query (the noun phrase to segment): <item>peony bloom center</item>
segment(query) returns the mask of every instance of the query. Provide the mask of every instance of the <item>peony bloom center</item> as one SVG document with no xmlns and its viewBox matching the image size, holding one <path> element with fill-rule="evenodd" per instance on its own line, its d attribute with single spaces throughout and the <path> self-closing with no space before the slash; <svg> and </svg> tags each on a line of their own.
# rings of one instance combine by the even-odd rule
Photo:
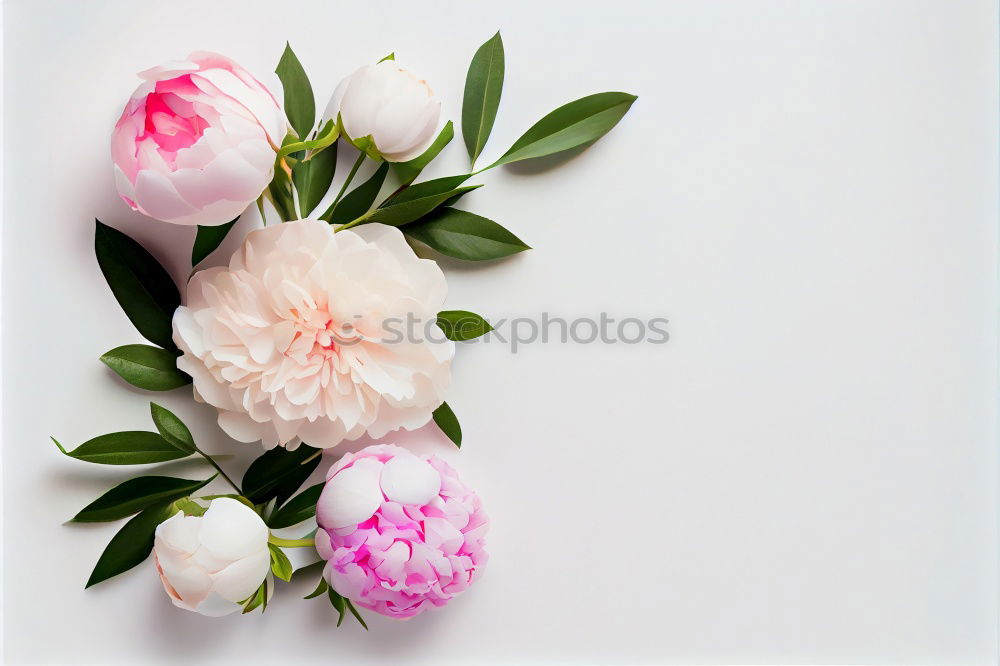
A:
<svg viewBox="0 0 1000 666">
<path fill-rule="evenodd" d="M 180 97 L 174 90 L 179 88 L 196 89 L 189 74 L 172 80 L 158 82 L 155 91 L 148 94 L 145 101 L 146 115 L 143 134 L 137 137 L 136 143 L 150 138 L 157 144 L 160 155 L 169 163 L 173 163 L 179 150 L 190 147 L 200 139 L 209 122 L 203 117 L 198 115 L 193 104 Z"/>
<path fill-rule="evenodd" d="M 305 365 L 314 363 L 331 364 L 340 359 L 341 347 L 356 344 L 363 339 L 350 324 L 338 324 L 324 310 L 313 313 L 320 319 L 327 318 L 324 323 L 318 327 L 308 320 L 304 321 L 297 320 L 300 314 L 293 309 L 290 313 L 295 319 L 296 331 L 288 347 L 284 352 L 285 356 L 296 360 Z M 328 381 L 323 382 L 324 387 Z"/>
</svg>

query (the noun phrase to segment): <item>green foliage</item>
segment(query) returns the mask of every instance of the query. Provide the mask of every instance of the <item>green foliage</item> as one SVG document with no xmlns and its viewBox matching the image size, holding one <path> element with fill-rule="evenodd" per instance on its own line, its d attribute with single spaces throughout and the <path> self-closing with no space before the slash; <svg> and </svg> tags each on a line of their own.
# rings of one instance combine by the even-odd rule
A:
<svg viewBox="0 0 1000 666">
<path fill-rule="evenodd" d="M 504 78 L 505 60 L 502 39 L 498 32 L 478 49 L 471 62 L 466 79 L 462 111 L 462 127 L 463 137 L 473 166 L 489 138 L 499 106 Z"/>
<path fill-rule="evenodd" d="M 525 132 L 502 157 L 486 168 L 549 155 L 585 145 L 597 140 L 613 128 L 622 118 L 637 98 L 633 95 L 621 92 L 604 92 L 584 97 L 564 105 L 549 113 Z"/>
<path fill-rule="evenodd" d="M 180 295 L 171 277 L 156 259 L 138 243 L 125 234 L 98 221 L 96 222 L 95 243 L 95 253 L 100 267 L 114 295 L 127 316 L 143 337 L 165 349 L 176 350 L 172 338 L 172 319 L 174 311 L 180 304 Z"/>
<path fill-rule="evenodd" d="M 481 261 L 502 258 L 531 248 L 499 224 L 487 218 L 462 210 L 449 207 L 443 207 L 402 228 L 406 235 L 449 257 L 470 261 Z"/>
<path fill-rule="evenodd" d="M 276 506 L 280 506 L 295 493 L 320 462 L 319 450 L 301 443 L 295 450 L 289 450 L 283 447 L 277 447 L 266 452 L 253 461 L 245 473 L 241 484 L 243 495 L 255 505 L 265 504 L 274 498 Z"/>
<path fill-rule="evenodd" d="M 153 346 L 140 344 L 131 344 L 114 348 L 100 357 L 101 361 L 128 383 L 142 389 L 156 391 L 165 391 L 174 389 L 191 383 L 191 377 L 177 368 L 177 353 Z"/>
<path fill-rule="evenodd" d="M 75 522 L 101 522 L 112 521 L 127 517 L 152 506 L 174 501 L 188 496 L 206 485 L 214 479 L 214 475 L 207 480 L 192 480 L 162 476 L 141 476 L 126 481 L 112 488 L 82 509 L 71 521 Z"/>
<path fill-rule="evenodd" d="M 270 516 L 268 524 L 273 530 L 291 526 L 308 519 L 315 515 L 317 502 L 325 484 L 319 483 L 304 490 L 290 500 Z"/>
<path fill-rule="evenodd" d="M 493 330 L 492 326 L 481 316 L 473 312 L 460 310 L 451 310 L 438 312 L 437 323 L 448 339 L 456 341 L 465 341 L 479 337 Z"/>
<path fill-rule="evenodd" d="M 142 431 L 124 431 L 99 436 L 85 442 L 72 451 L 67 451 L 56 439 L 51 439 L 65 455 L 87 462 L 114 465 L 146 464 L 169 461 L 186 457 L 190 454 L 179 449 L 157 433 Z"/>
<path fill-rule="evenodd" d="M 457 447 L 461 448 L 462 438 L 462 433 L 459 421 L 447 402 L 443 402 L 440 406 L 432 412 L 432 416 L 434 421 L 442 431 Z"/>
<path fill-rule="evenodd" d="M 148 507 L 128 521 L 114 536 L 100 557 L 86 585 L 88 588 L 134 567 L 146 559 L 152 549 L 156 526 L 178 511 L 171 503 L 167 502 Z"/>
<path fill-rule="evenodd" d="M 315 100 L 311 84 L 305 71 L 289 44 L 287 44 L 275 71 L 282 83 L 284 94 L 284 109 L 292 127 L 300 139 L 306 139 L 313 128 L 315 121 Z"/>
<path fill-rule="evenodd" d="M 191 261 L 193 267 L 209 256 L 220 245 L 236 223 L 240 217 L 237 217 L 227 223 L 216 226 L 198 226 L 195 241 L 193 245 Z"/>
</svg>

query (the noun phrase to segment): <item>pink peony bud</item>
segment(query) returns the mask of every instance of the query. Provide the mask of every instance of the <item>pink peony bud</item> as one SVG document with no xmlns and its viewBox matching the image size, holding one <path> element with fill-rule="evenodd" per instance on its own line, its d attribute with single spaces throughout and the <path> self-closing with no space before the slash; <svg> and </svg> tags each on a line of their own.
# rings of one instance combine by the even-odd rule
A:
<svg viewBox="0 0 1000 666">
<path fill-rule="evenodd" d="M 168 63 L 141 73 L 144 82 L 136 89 L 116 125 L 112 137 L 112 157 L 115 165 L 116 185 L 122 199 L 134 209 L 162 221 L 186 225 L 221 225 L 236 217 L 264 191 L 272 177 L 276 151 L 287 131 L 287 120 L 275 96 L 245 69 L 222 55 L 196 51 L 185 61 Z"/>
<path fill-rule="evenodd" d="M 441 606 L 466 589 L 476 578 L 488 559 L 483 544 L 488 521 L 477 495 L 461 483 L 454 469 L 435 456 L 423 460 L 399 446 L 373 445 L 340 459 L 328 472 L 327 481 L 317 505 L 318 530 L 315 541 L 318 552 L 327 562 L 323 575 L 334 590 L 359 605 L 390 617 L 409 618 L 433 606 Z"/>
</svg>

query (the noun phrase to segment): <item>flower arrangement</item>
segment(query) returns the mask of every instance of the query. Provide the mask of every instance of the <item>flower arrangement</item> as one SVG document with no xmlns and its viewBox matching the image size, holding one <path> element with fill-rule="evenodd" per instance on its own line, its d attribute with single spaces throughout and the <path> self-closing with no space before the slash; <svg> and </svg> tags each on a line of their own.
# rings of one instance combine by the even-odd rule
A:
<svg viewBox="0 0 1000 666">
<path fill-rule="evenodd" d="M 124 233 L 97 221 L 95 255 L 113 295 L 146 343 L 113 348 L 99 359 L 123 381 L 146 391 L 170 391 L 191 385 L 194 399 L 217 409 L 219 428 L 235 441 L 264 446 L 237 483 L 213 456 L 200 449 L 186 425 L 166 408 L 150 402 L 154 430 L 103 434 L 69 450 L 53 439 L 62 453 L 79 461 L 110 465 L 149 465 L 199 455 L 217 471 L 207 480 L 145 475 L 127 479 L 80 510 L 74 522 L 127 521 L 107 544 L 86 585 L 93 586 L 152 558 L 167 595 L 176 607 L 211 617 L 266 608 L 277 584 L 313 567 L 293 567 L 292 548 L 314 550 L 324 565 L 312 597 L 328 598 L 342 622 L 348 613 L 364 624 L 359 608 L 403 619 L 449 602 L 476 581 L 487 561 L 483 540 L 489 523 L 479 498 L 447 463 L 383 442 L 343 456 L 326 473 L 326 482 L 301 489 L 323 460 L 325 450 L 364 436 L 381 441 L 396 430 L 422 428 L 432 420 L 457 447 L 463 443 L 458 419 L 445 401 L 456 344 L 489 333 L 487 320 L 467 310 L 444 310 L 446 279 L 433 255 L 471 262 L 498 260 L 530 248 L 500 224 L 454 205 L 481 184 L 468 184 L 474 177 L 501 165 L 548 156 L 595 142 L 618 124 L 636 98 L 624 92 L 598 93 L 570 102 L 545 115 L 488 166 L 475 170 L 496 119 L 504 80 L 504 51 L 499 32 L 478 49 L 467 72 L 460 125 L 471 165 L 468 173 L 420 181 L 420 174 L 454 138 L 453 122 L 441 123 L 441 103 L 427 83 L 389 57 L 361 67 L 339 84 L 318 121 L 312 86 L 298 58 L 287 44 L 270 87 L 228 57 L 202 51 L 144 72 L 112 133 L 111 151 L 118 194 L 130 208 L 158 221 L 198 227 L 191 252 L 193 274 L 181 290 L 150 252 Z M 242 214 L 255 207 L 261 221 L 224 266 L 197 268 L 222 242 Z M 406 319 L 429 323 L 436 335 L 401 336 L 391 324 Z M 338 149 L 357 153 L 349 174 L 335 187 Z M 379 165 L 364 183 L 353 183 L 366 160 Z M 210 494 L 205 487 L 224 482 L 228 489 Z M 296 539 L 276 535 L 292 529 Z"/>
</svg>

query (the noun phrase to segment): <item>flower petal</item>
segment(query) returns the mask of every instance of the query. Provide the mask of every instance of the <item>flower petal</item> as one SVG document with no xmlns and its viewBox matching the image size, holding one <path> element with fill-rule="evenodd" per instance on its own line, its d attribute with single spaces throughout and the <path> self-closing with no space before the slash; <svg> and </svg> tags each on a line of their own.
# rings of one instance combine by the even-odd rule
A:
<svg viewBox="0 0 1000 666">
<path fill-rule="evenodd" d="M 381 475 L 381 487 L 387 498 L 400 503 L 421 505 L 426 504 L 440 492 L 440 475 L 426 462 L 404 449 L 384 465 Z"/>
<path fill-rule="evenodd" d="M 379 483 L 379 479 L 383 466 L 379 461 L 371 459 L 362 459 L 337 474 L 326 484 L 317 504 L 317 518 L 325 526 L 333 528 L 347 527 L 364 521 L 371 517 L 382 503 L 383 497 Z"/>
</svg>

